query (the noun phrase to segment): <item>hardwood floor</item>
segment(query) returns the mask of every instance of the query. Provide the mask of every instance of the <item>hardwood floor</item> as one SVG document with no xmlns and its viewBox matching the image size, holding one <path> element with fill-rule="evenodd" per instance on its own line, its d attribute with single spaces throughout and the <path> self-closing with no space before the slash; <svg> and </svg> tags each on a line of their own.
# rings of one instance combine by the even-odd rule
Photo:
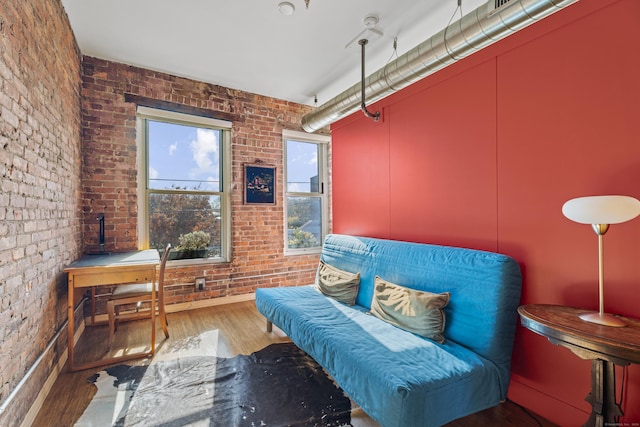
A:
<svg viewBox="0 0 640 427">
<path fill-rule="evenodd" d="M 223 357 L 252 353 L 273 343 L 288 342 L 287 337 L 276 327 L 273 333 L 265 332 L 266 320 L 257 312 L 253 301 L 239 303 L 168 314 L 170 338 L 165 341 L 161 329 L 156 330 L 159 346 L 153 360 L 159 360 L 178 351 L 181 355 L 206 349 L 208 353 Z M 83 413 L 96 392 L 96 387 L 86 380 L 104 367 L 70 373 L 64 370 L 56 381 L 33 425 L 38 427 L 55 426 L 73 426 Z M 121 323 L 111 354 L 106 352 L 106 326 L 88 327 L 76 348 L 77 357 L 95 358 L 117 353 L 123 348 L 143 348 L 149 341 L 148 321 Z M 447 424 L 447 427 L 467 427 L 490 426 L 520 427 L 535 426 L 552 427 L 556 425 L 532 414 L 512 402 L 508 401 L 497 406 Z M 358 425 L 376 426 L 363 412 Z M 140 359 L 126 363 L 143 365 L 151 363 L 149 359 Z"/>
</svg>

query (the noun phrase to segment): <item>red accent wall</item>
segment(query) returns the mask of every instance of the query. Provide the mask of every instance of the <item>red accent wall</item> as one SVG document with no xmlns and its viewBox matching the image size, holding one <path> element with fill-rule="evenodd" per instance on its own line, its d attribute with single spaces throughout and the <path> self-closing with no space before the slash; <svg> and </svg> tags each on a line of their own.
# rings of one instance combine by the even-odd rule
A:
<svg viewBox="0 0 640 427">
<path fill-rule="evenodd" d="M 560 206 L 567 200 L 584 195 L 623 194 L 640 198 L 640 18 L 640 3 L 636 0 L 583 0 L 369 107 L 383 112 L 383 123 L 374 123 L 358 112 L 332 125 L 334 232 L 469 247 L 510 254 L 520 262 L 524 277 L 521 303 L 550 303 L 597 309 L 597 238 L 588 226 L 574 223 L 563 217 Z M 516 339 L 509 397 L 562 426 L 581 425 L 591 408 L 584 400 L 589 390 L 591 363 L 519 326 Z M 605 308 L 610 312 L 640 318 L 640 219 L 611 227 L 605 238 Z M 628 370 L 623 406 L 626 422 L 640 421 L 640 366 L 632 365 Z M 623 373 L 618 367 L 618 400 Z"/>
</svg>

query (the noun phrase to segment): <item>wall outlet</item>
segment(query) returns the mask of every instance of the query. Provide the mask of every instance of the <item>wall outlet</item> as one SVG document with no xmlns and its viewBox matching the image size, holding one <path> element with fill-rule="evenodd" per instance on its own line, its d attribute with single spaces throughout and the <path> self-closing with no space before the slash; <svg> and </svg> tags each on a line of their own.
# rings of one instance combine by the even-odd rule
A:
<svg viewBox="0 0 640 427">
<path fill-rule="evenodd" d="M 200 277 L 202 278 L 196 278 L 195 281 L 195 290 L 198 291 L 203 291 L 205 286 L 206 281 L 204 277 Z"/>
</svg>

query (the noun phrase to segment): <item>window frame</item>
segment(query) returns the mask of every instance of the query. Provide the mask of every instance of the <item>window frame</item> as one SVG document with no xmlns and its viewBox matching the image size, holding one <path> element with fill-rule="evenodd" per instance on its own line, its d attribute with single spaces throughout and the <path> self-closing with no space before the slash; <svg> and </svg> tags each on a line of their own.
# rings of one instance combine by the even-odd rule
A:
<svg viewBox="0 0 640 427">
<path fill-rule="evenodd" d="M 221 257 L 216 257 L 172 260 L 168 262 L 173 265 L 188 265 L 230 262 L 232 256 L 231 233 L 231 187 L 232 183 L 231 174 L 232 163 L 231 140 L 232 122 L 200 116 L 157 109 L 138 105 L 136 119 L 138 179 L 138 194 L 143 196 L 138 198 L 138 243 L 139 249 L 149 249 L 149 194 L 166 193 L 172 193 L 172 190 L 154 190 L 149 188 L 148 174 L 149 170 L 148 120 L 181 125 L 219 130 L 222 136 L 220 145 L 221 169 L 221 181 L 219 191 L 215 192 L 201 192 L 201 194 L 220 195 L 221 235 Z"/>
<path fill-rule="evenodd" d="M 324 238 L 328 233 L 329 219 L 329 191 L 330 187 L 329 183 L 328 148 L 331 140 L 330 136 L 324 135 L 308 134 L 308 133 L 284 129 L 282 132 L 283 142 L 283 193 L 284 253 L 285 256 L 290 256 L 320 253 L 322 249 Z M 321 207 L 321 237 L 319 246 L 308 248 L 288 248 L 288 197 L 315 197 L 320 199 Z M 290 192 L 288 189 L 288 180 L 287 145 L 288 140 L 307 143 L 316 144 L 318 148 L 318 170 L 319 192 Z"/>
</svg>

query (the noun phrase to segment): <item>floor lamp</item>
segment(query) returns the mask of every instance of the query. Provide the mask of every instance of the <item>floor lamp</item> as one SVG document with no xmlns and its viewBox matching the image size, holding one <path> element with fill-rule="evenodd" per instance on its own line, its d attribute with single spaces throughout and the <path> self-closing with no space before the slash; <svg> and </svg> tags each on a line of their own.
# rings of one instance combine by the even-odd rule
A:
<svg viewBox="0 0 640 427">
<path fill-rule="evenodd" d="M 563 205 L 562 210 L 564 216 L 573 221 L 585 224 L 590 224 L 598 237 L 599 281 L 599 311 L 595 313 L 585 313 L 579 316 L 582 320 L 608 326 L 624 326 L 625 324 L 620 318 L 604 312 L 604 273 L 603 250 L 603 238 L 608 229 L 610 224 L 622 223 L 633 219 L 640 214 L 640 201 L 632 197 L 626 196 L 609 195 L 605 196 L 596 196 L 582 197 L 569 200 Z"/>
</svg>

